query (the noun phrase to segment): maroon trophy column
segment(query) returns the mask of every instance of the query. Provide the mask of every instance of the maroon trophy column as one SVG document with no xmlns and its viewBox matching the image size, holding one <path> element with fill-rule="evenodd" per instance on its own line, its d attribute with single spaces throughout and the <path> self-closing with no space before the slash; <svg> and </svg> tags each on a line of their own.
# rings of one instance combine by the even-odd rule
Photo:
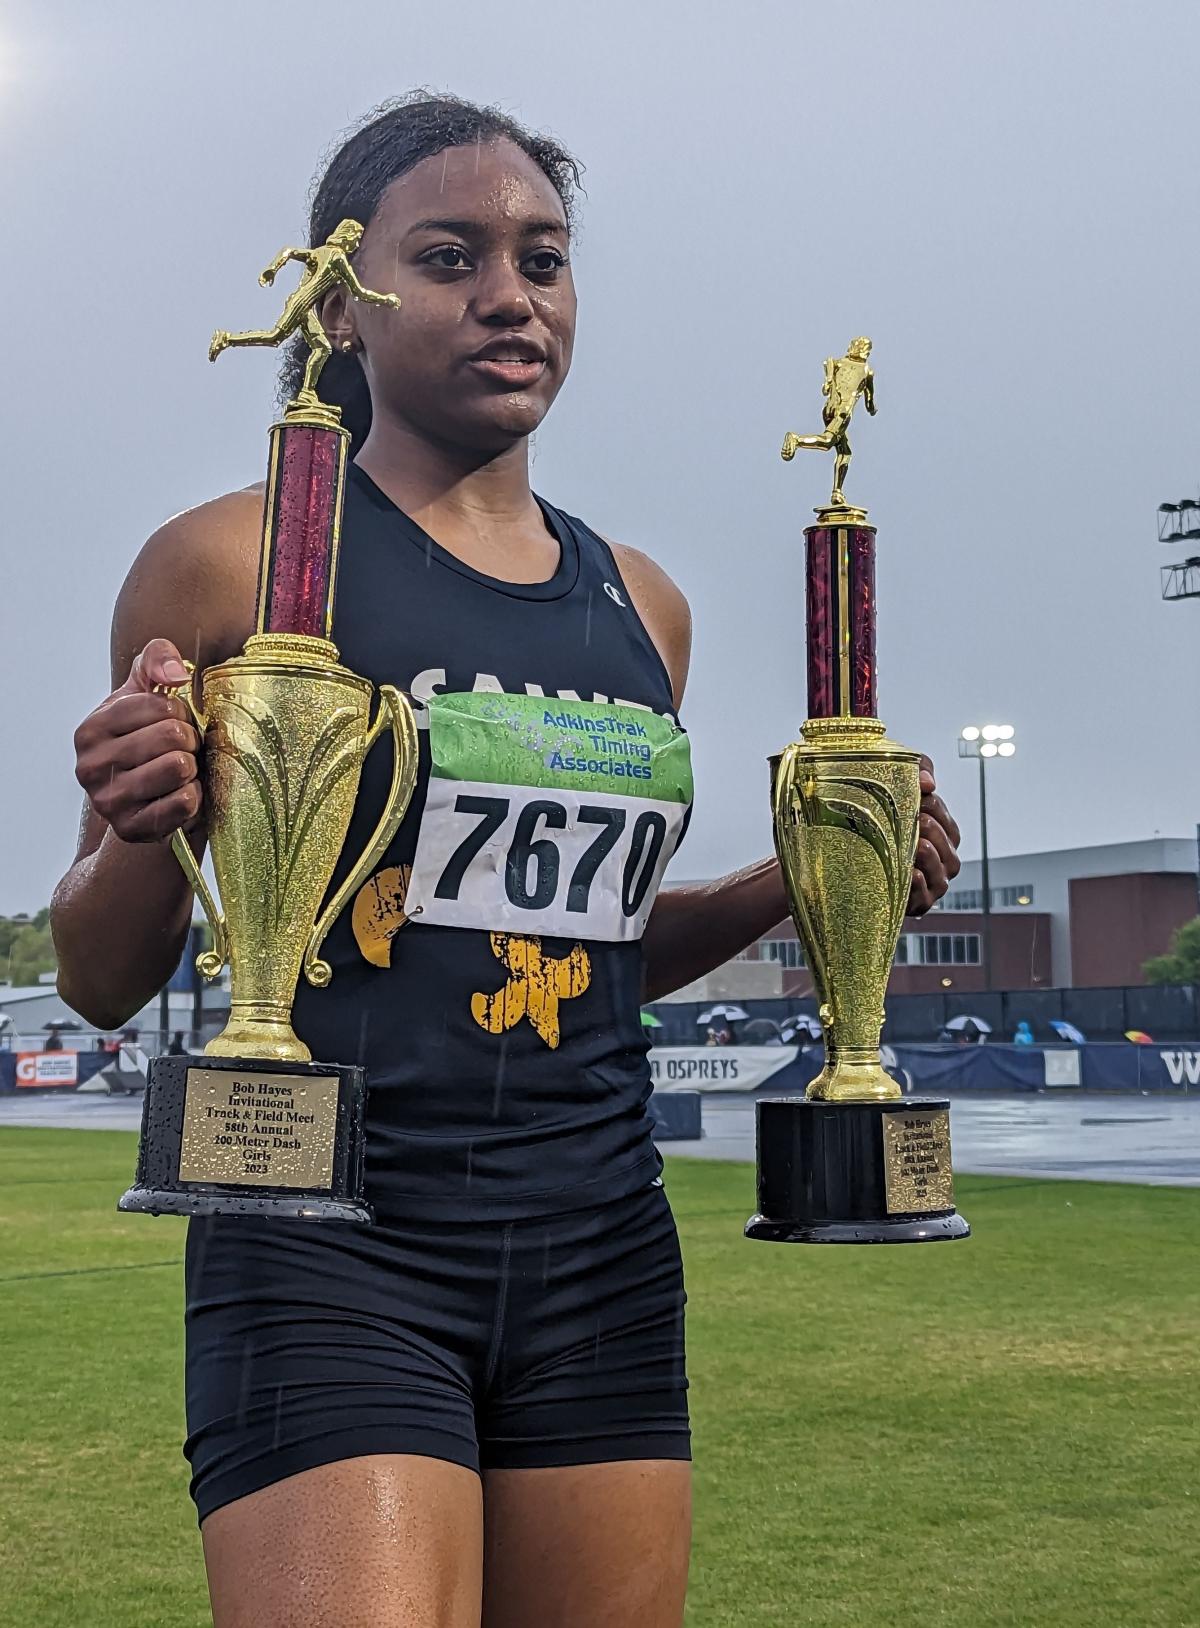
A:
<svg viewBox="0 0 1200 1628">
<path fill-rule="evenodd" d="M 806 604 L 808 671 L 808 714 L 809 718 L 877 717 L 874 560 L 875 527 L 858 521 L 846 524 L 819 523 L 806 528 Z"/>
<path fill-rule="evenodd" d="M 302 420 L 299 416 L 272 425 L 256 632 L 294 634 L 327 640 L 331 637 L 348 431 Z"/>
</svg>

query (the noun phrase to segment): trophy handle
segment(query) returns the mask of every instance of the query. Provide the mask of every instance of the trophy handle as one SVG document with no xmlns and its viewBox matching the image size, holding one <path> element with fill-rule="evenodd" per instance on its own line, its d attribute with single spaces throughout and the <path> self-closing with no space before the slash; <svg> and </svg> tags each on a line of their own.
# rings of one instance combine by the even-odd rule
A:
<svg viewBox="0 0 1200 1628">
<path fill-rule="evenodd" d="M 208 980 L 216 979 L 227 961 L 228 949 L 225 917 L 218 907 L 183 830 L 178 828 L 171 836 L 171 848 L 198 900 L 213 933 L 214 945 L 212 950 L 202 952 L 196 959 L 197 970 Z M 184 701 L 202 739 L 207 727 L 207 720 L 196 702 L 194 687 L 195 665 L 184 658 L 183 665 L 188 671 L 188 680 L 177 686 L 155 686 L 158 693 L 169 694 Z"/>
<path fill-rule="evenodd" d="M 394 743 L 394 755 L 392 781 L 382 816 L 368 845 L 316 922 L 306 945 L 303 970 L 310 984 L 317 988 L 325 988 L 331 980 L 331 967 L 318 953 L 328 933 L 347 902 L 358 889 L 387 849 L 407 810 L 416 783 L 419 751 L 416 721 L 409 701 L 392 685 L 382 685 L 379 692 L 381 705 L 366 737 L 363 759 L 390 722 Z"/>
<path fill-rule="evenodd" d="M 197 970 L 207 979 L 211 980 L 217 977 L 227 960 L 228 950 L 225 916 L 217 906 L 185 834 L 182 830 L 175 830 L 171 839 L 172 850 L 196 896 L 213 933 L 214 945 L 212 950 L 202 952 L 196 959 Z"/>
</svg>

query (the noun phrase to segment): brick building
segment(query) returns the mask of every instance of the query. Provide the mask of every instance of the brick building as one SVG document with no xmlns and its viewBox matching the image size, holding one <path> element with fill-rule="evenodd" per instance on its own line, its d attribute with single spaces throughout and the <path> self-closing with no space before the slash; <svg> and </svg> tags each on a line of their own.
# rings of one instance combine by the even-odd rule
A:
<svg viewBox="0 0 1200 1628">
<path fill-rule="evenodd" d="M 990 861 L 992 988 L 1013 990 L 1061 987 L 1112 987 L 1144 984 L 1144 961 L 1167 950 L 1174 930 L 1198 914 L 1197 842 L 1189 838 L 1156 838 L 1144 841 L 994 858 Z M 894 995 L 982 990 L 982 945 L 983 919 L 979 861 L 968 861 L 939 908 L 924 918 L 904 922 L 889 988 Z M 775 963 L 779 970 L 779 994 L 798 997 L 812 993 L 811 981 L 791 922 L 772 931 L 738 958 L 738 963 Z M 726 993 L 736 999 L 737 962 L 724 969 Z M 746 967 L 747 982 L 763 975 Z"/>
</svg>

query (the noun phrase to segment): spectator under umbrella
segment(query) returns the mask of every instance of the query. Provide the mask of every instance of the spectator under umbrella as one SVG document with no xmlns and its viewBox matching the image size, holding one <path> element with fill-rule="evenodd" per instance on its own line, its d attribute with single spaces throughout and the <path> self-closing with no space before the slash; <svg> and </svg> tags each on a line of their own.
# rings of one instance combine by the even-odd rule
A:
<svg viewBox="0 0 1200 1628">
<path fill-rule="evenodd" d="M 705 1044 L 727 1045 L 735 1042 L 734 1023 L 748 1021 L 749 1013 L 739 1005 L 725 1003 L 714 1005 L 701 1012 L 697 1018 L 697 1024 L 707 1029 Z"/>
<path fill-rule="evenodd" d="M 1079 1045 L 1086 1043 L 1086 1038 L 1082 1031 L 1072 1024 L 1063 1020 L 1051 1020 L 1049 1026 L 1060 1039 L 1069 1043 Z"/>
<path fill-rule="evenodd" d="M 778 1046 L 783 1044 L 779 1024 L 769 1018 L 762 1017 L 749 1020 L 745 1025 L 740 1038 L 744 1044 Z"/>
<path fill-rule="evenodd" d="M 984 1037 L 992 1032 L 990 1024 L 978 1016 L 961 1014 L 947 1021 L 941 1032 L 939 1038 L 944 1041 L 975 1044 L 982 1043 Z"/>
</svg>

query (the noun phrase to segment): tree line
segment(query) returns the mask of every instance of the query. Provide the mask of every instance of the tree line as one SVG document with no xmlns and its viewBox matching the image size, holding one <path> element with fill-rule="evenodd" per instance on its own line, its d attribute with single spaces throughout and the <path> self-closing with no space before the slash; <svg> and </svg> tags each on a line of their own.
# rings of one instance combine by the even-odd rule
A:
<svg viewBox="0 0 1200 1628">
<path fill-rule="evenodd" d="M 0 916 L 0 980 L 14 986 L 36 985 L 42 975 L 56 970 L 57 962 L 49 926 L 49 908 L 45 907 L 33 916 L 19 914 L 9 917 Z"/>
</svg>

